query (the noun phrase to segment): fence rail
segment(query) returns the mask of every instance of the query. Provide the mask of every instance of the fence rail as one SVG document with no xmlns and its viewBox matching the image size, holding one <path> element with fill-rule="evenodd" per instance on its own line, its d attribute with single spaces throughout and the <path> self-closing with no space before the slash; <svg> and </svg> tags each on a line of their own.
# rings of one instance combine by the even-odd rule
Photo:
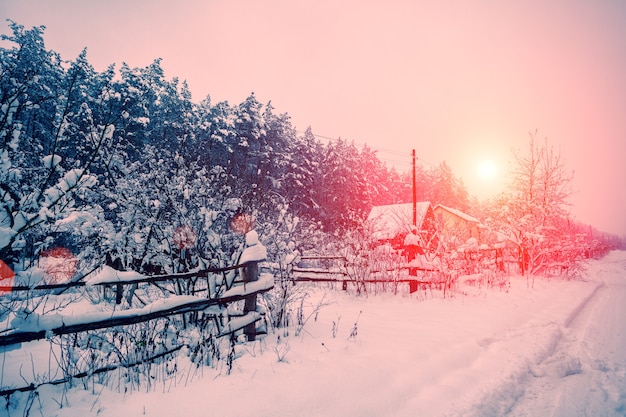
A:
<svg viewBox="0 0 626 417">
<path fill-rule="evenodd" d="M 348 264 L 348 260 L 342 256 L 304 256 L 299 258 L 303 265 L 319 264 L 316 266 L 294 266 L 291 270 L 293 277 L 289 279 L 294 283 L 299 282 L 326 283 L 342 283 L 342 290 L 347 290 L 348 283 L 352 283 L 357 285 L 376 284 L 408 284 L 410 294 L 418 291 L 420 287 L 433 289 L 431 288 L 443 285 L 447 282 L 442 276 L 442 272 L 434 268 L 427 268 L 404 265 L 399 266 L 395 269 L 384 271 L 373 270 L 369 272 L 370 277 L 366 278 L 362 277 L 356 278 L 349 273 Z M 406 270 L 410 271 L 406 277 L 382 278 L 375 277 L 382 272 L 393 272 L 399 270 Z M 418 273 L 425 273 L 439 275 L 434 279 L 431 277 L 426 278 L 417 276 Z M 326 267 L 322 265 L 328 265 L 330 262 L 336 266 Z"/>
<path fill-rule="evenodd" d="M 235 282 L 234 277 L 230 280 L 223 276 L 221 284 L 225 287 L 225 291 L 216 297 L 203 298 L 191 295 L 178 295 L 159 300 L 139 308 L 109 312 L 94 312 L 77 317 L 58 314 L 41 314 L 31 313 L 24 317 L 14 319 L 12 323 L 16 327 L 3 332 L 0 336 L 0 347 L 62 335 L 140 323 L 168 316 L 206 310 L 213 306 L 224 306 L 240 300 L 256 299 L 256 295 L 273 289 L 273 276 L 264 273 L 259 280 L 257 276 L 253 281 L 243 285 L 233 286 Z M 116 286 L 119 294 L 124 286 L 142 283 L 152 283 L 196 278 L 243 269 L 248 269 L 258 262 L 247 262 L 242 264 L 219 268 L 204 269 L 182 274 L 147 276 L 131 272 L 111 270 L 117 279 L 98 278 L 61 284 L 47 284 L 31 286 L 2 286 L 0 290 L 15 292 L 19 291 L 65 289 L 80 287 L 101 286 Z M 219 336 L 230 334 L 261 319 L 260 315 L 252 311 L 246 315 L 247 319 L 238 318 L 239 327 L 230 326 L 227 331 L 220 331 Z"/>
<path fill-rule="evenodd" d="M 224 296 L 210 299 L 200 299 L 194 296 L 178 296 L 168 298 L 167 304 L 159 301 L 148 305 L 140 309 L 123 310 L 111 313 L 102 313 L 109 317 L 99 317 L 86 322 L 72 317 L 65 317 L 58 315 L 53 315 L 49 318 L 35 315 L 21 322 L 26 329 L 33 323 L 37 322 L 38 329 L 33 331 L 15 329 L 0 336 L 0 346 L 4 346 L 43 339 L 48 337 L 113 327 L 135 324 L 173 315 L 205 310 L 213 305 L 226 305 L 236 301 L 268 291 L 273 287 L 273 276 L 271 278 L 258 281 L 254 284 L 248 284 L 246 290 L 240 293 L 231 294 L 227 291 Z M 261 319 L 260 315 L 249 312 L 248 321 L 240 327 L 231 329 L 227 332 L 220 332 L 221 335 L 229 334 Z"/>
<path fill-rule="evenodd" d="M 23 285 L 0 285 L 0 292 L 17 292 L 37 290 L 53 290 L 58 289 L 62 290 L 79 287 L 98 286 L 108 286 L 124 284 L 155 283 L 180 279 L 201 278 L 206 277 L 210 274 L 218 274 L 232 271 L 249 266 L 252 262 L 247 262 L 242 264 L 218 268 L 206 268 L 184 273 L 155 275 L 142 276 L 134 279 L 98 281 L 99 282 L 77 280 L 72 282 L 51 284 Z M 83 279 L 90 274 L 88 274 L 80 279 Z M 127 271 L 117 271 L 121 273 Z"/>
</svg>

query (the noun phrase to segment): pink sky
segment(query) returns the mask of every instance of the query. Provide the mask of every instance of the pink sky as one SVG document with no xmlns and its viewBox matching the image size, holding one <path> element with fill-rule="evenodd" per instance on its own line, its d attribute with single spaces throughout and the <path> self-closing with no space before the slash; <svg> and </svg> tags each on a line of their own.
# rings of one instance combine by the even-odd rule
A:
<svg viewBox="0 0 626 417">
<path fill-rule="evenodd" d="M 408 169 L 413 148 L 427 167 L 446 160 L 472 193 L 484 197 L 501 190 L 512 148 L 525 148 L 529 131 L 536 130 L 560 151 L 575 174 L 572 215 L 605 231 L 626 235 L 626 49 L 626 3 L 620 0 L 436 1 L 310 1 L 278 0 L 256 1 L 196 0 L 166 1 L 0 0 L 1 33 L 9 33 L 4 18 L 10 18 L 25 26 L 46 25 L 45 45 L 71 60 L 86 46 L 89 60 L 98 71 L 113 63 L 144 67 L 160 56 L 167 76 L 186 79 L 197 102 L 209 94 L 214 103 L 224 100 L 236 105 L 253 91 L 261 102 L 271 101 L 278 112 L 288 112 L 299 131 L 310 125 L 316 134 L 333 138 L 341 137 L 378 149 L 382 160 L 399 162 L 398 169 Z M 477 175 L 476 166 L 481 159 L 492 159 L 500 172 L 496 179 L 486 180 Z"/>
</svg>

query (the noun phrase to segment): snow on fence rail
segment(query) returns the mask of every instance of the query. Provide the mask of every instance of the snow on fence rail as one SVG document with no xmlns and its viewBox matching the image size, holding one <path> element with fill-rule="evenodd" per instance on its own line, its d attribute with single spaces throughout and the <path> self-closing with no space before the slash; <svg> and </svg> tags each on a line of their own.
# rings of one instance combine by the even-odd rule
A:
<svg viewBox="0 0 626 417">
<path fill-rule="evenodd" d="M 259 294 L 273 289 L 273 277 L 270 273 L 254 277 L 242 285 L 234 286 L 235 278 L 224 275 L 221 280 L 206 285 L 211 296 L 210 288 L 222 285 L 226 288 L 219 296 L 206 298 L 189 295 L 177 295 L 158 300 L 143 307 L 109 312 L 103 311 L 95 311 L 76 316 L 57 314 L 42 314 L 30 313 L 26 315 L 18 315 L 11 322 L 12 328 L 0 335 L 0 347 L 61 335 L 139 323 L 173 315 L 206 310 L 214 306 L 225 306 L 238 300 L 249 300 Z M 221 273 L 243 269 L 256 268 L 257 261 L 249 261 L 242 264 L 220 268 L 205 269 L 183 274 L 145 276 L 133 271 L 118 271 L 106 266 L 90 280 L 63 284 L 6 287 L 6 291 L 18 291 L 64 289 L 75 287 L 104 286 L 116 286 L 119 294 L 122 286 L 143 283 L 151 283 L 200 277 L 206 277 L 208 282 L 211 278 L 210 274 Z M 261 319 L 260 315 L 254 311 L 250 311 L 245 315 L 236 319 L 237 326 L 233 323 L 226 324 L 226 329 L 220 332 L 221 336 L 230 334 Z"/>
<path fill-rule="evenodd" d="M 102 267 L 101 273 L 99 273 L 93 278 L 87 281 L 77 281 L 64 283 L 32 285 L 0 285 L 0 292 L 14 292 L 36 290 L 42 290 L 67 289 L 77 287 L 82 287 L 99 285 L 108 286 L 124 284 L 153 283 L 178 279 L 185 279 L 201 277 L 206 277 L 210 274 L 224 273 L 242 268 L 248 266 L 252 262 L 246 262 L 241 264 L 218 268 L 212 268 L 200 269 L 184 273 L 174 274 L 152 275 L 145 276 L 133 271 L 119 271 L 107 266 Z"/>
<path fill-rule="evenodd" d="M 59 314 L 50 314 L 40 315 L 32 313 L 25 317 L 18 317 L 12 321 L 13 329 L 0 336 L 0 346 L 4 346 L 46 338 L 53 336 L 139 323 L 172 315 L 205 310 L 210 307 L 226 305 L 236 301 L 268 291 L 273 287 L 273 276 L 269 274 L 263 274 L 258 281 L 247 283 L 243 289 L 236 287 L 226 291 L 221 297 L 205 299 L 194 296 L 172 296 L 149 304 L 144 307 L 110 312 L 97 311 L 79 316 L 66 316 Z M 226 324 L 228 331 L 221 331 L 220 335 L 230 334 L 244 327 L 261 319 L 261 315 L 255 312 L 249 312 L 244 316 L 236 319 L 237 326 L 232 323 Z"/>
</svg>

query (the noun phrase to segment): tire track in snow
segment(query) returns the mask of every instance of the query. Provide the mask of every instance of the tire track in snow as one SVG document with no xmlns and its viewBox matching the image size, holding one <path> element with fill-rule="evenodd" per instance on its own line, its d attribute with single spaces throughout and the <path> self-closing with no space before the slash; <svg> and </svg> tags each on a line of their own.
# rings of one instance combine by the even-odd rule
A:
<svg viewBox="0 0 626 417">
<path fill-rule="evenodd" d="M 586 308 L 589 308 L 590 303 L 596 296 L 599 290 L 606 288 L 606 283 L 598 283 L 594 289 L 572 312 L 569 317 L 565 320 L 564 325 L 565 328 L 571 327 L 573 322 L 580 316 L 582 311 Z"/>
<path fill-rule="evenodd" d="M 546 395 L 551 391 L 544 377 L 560 379 L 580 373 L 582 365 L 579 358 L 571 356 L 564 347 L 569 344 L 568 328 L 591 305 L 595 304 L 599 292 L 605 285 L 599 281 L 583 299 L 573 306 L 569 313 L 556 320 L 532 318 L 522 326 L 508 331 L 493 338 L 477 341 L 487 350 L 476 361 L 473 366 L 479 373 L 482 366 L 500 366 L 502 376 L 496 381 L 491 381 L 480 395 L 470 394 L 469 398 L 475 397 L 470 405 L 466 405 L 462 412 L 458 410 L 450 415 L 459 416 L 499 417 L 504 416 L 549 416 L 554 408 L 554 395 Z M 520 410 L 529 409 L 528 413 L 519 413 Z M 549 311 L 545 311 L 546 317 L 550 317 Z M 510 360 L 501 362 L 503 357 Z"/>
<path fill-rule="evenodd" d="M 582 362 L 582 372 L 574 377 L 566 379 L 559 386 L 559 396 L 553 417 L 562 417 L 574 415 L 583 416 L 605 416 L 609 417 L 626 415 L 626 325 L 624 321 L 626 317 L 626 252 L 614 252 L 601 262 L 597 263 L 592 270 L 598 280 L 604 284 L 593 303 L 579 318 L 572 322 L 572 332 L 574 339 L 572 350 L 574 354 L 578 354 Z"/>
<path fill-rule="evenodd" d="M 572 334 L 570 326 L 582 318 L 596 301 L 602 285 L 597 285 L 590 295 L 575 308 L 563 324 L 558 339 L 545 355 L 529 365 L 528 371 L 521 382 L 525 394 L 519 397 L 506 415 L 512 417 L 553 416 L 559 396 L 559 386 L 565 378 L 580 374 L 583 370 L 580 355 L 572 353 L 572 345 L 577 340 Z"/>
<path fill-rule="evenodd" d="M 520 399 L 527 394 L 525 388 L 531 375 L 534 364 L 539 363 L 552 355 L 555 351 L 562 337 L 562 332 L 560 327 L 556 322 L 530 323 L 517 329 L 511 330 L 497 339 L 490 341 L 485 341 L 487 348 L 476 365 L 476 372 L 480 372 L 480 368 L 488 366 L 500 368 L 500 378 L 492 381 L 486 386 L 482 388 L 482 393 L 478 395 L 473 394 L 468 397 L 474 398 L 471 404 L 465 406 L 465 410 L 451 414 L 455 416 L 474 417 L 500 417 L 509 414 Z"/>
<path fill-rule="evenodd" d="M 543 415 L 555 417 L 576 416 L 626 416 L 626 349 L 624 345 L 626 338 L 623 320 L 626 316 L 626 259 L 622 253 L 610 256 L 608 260 L 595 262 L 589 267 L 586 275 L 589 280 L 597 282 L 596 288 L 572 312 L 564 322 L 562 336 L 551 354 L 530 368 L 529 376 L 525 380 L 524 395 L 520 397 L 507 416 L 514 417 Z"/>
</svg>

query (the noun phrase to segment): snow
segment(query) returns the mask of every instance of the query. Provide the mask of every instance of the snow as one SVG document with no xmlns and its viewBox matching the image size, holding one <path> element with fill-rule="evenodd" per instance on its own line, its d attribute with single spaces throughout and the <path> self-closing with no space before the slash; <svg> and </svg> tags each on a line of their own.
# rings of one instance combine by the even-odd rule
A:
<svg viewBox="0 0 626 417">
<path fill-rule="evenodd" d="M 16 312 L 16 317 L 11 320 L 11 326 L 14 331 L 6 334 L 22 332 L 35 332 L 43 330 L 52 330 L 60 328 L 63 326 L 71 326 L 89 323 L 96 323 L 109 320 L 137 317 L 181 307 L 198 301 L 198 297 L 193 296 L 177 295 L 155 301 L 143 307 L 124 310 L 110 311 L 106 311 L 98 308 L 97 306 L 89 308 L 87 303 L 74 303 L 62 310 L 63 314 L 49 314 L 41 315 L 34 313 L 25 314 L 20 311 Z"/>
<path fill-rule="evenodd" d="M 43 163 L 45 167 L 49 169 L 53 167 L 55 167 L 59 165 L 62 159 L 59 155 L 48 155 L 43 158 Z"/>
<path fill-rule="evenodd" d="M 246 247 L 242 253 L 239 263 L 240 265 L 249 262 L 257 261 L 261 261 L 265 260 L 267 256 L 267 250 L 263 245 L 260 244 Z"/>
<path fill-rule="evenodd" d="M 54 224 L 59 227 L 59 231 L 64 231 L 71 230 L 84 236 L 90 236 L 101 231 L 99 227 L 100 221 L 93 213 L 87 210 L 81 210 L 79 211 L 70 211 L 69 214 L 65 213 L 62 214 L 63 218 L 57 218 Z"/>
<path fill-rule="evenodd" d="M 16 233 L 13 229 L 6 227 L 0 227 L 0 248 L 3 248 L 9 245 L 11 241 L 11 239 Z"/>
<path fill-rule="evenodd" d="M 224 327 L 221 332 L 223 335 L 231 333 L 246 326 L 247 325 L 255 322 L 256 321 L 260 320 L 261 316 L 258 312 L 249 312 L 243 316 L 229 319 L 229 321 Z"/>
<path fill-rule="evenodd" d="M 247 233 L 245 237 L 246 246 L 239 260 L 239 264 L 243 264 L 248 262 L 261 261 L 265 260 L 267 257 L 267 249 L 260 242 L 256 231 L 252 230 Z"/>
<path fill-rule="evenodd" d="M 103 283 L 122 282 L 134 281 L 145 277 L 141 274 L 134 271 L 119 271 L 109 266 L 105 265 L 97 272 L 91 276 L 91 278 L 87 281 L 87 285 L 95 285 Z"/>
<path fill-rule="evenodd" d="M 0 172 L 8 172 L 11 166 L 11 162 L 9 158 L 8 151 L 4 148 L 0 153 Z"/>
<path fill-rule="evenodd" d="M 407 234 L 404 240 L 404 246 L 409 246 L 413 245 L 414 246 L 418 246 L 422 243 L 420 238 L 419 237 L 419 236 L 411 232 L 412 233 Z"/>
<path fill-rule="evenodd" d="M 590 261 L 581 279 L 569 280 L 512 278 L 509 291 L 460 286 L 450 299 L 435 291 L 398 295 L 379 293 L 364 297 L 322 286 L 297 284 L 310 295 L 305 304 L 304 318 L 309 317 L 302 331 L 271 330 L 264 339 L 239 346 L 230 376 L 221 367 L 196 370 L 180 357 L 177 378 L 158 380 L 148 389 L 128 391 L 92 383 L 87 391 L 80 386 L 64 391 L 62 386 L 43 386 L 28 415 L 83 416 L 179 416 L 191 417 L 211 415 L 253 416 L 623 416 L 626 412 L 626 263 L 626 252 L 613 252 L 602 260 Z M 49 372 L 50 342 L 28 342 L 20 349 L 0 354 L 3 386 L 21 386 L 33 375 Z M 0 415 L 21 415 L 29 394 L 24 394 L 7 409 L 0 403 Z"/>
<path fill-rule="evenodd" d="M 398 204 L 378 206 L 373 207 L 367 219 L 367 223 L 373 228 L 373 236 L 377 239 L 391 239 L 401 233 L 409 232 L 413 223 L 412 219 L 413 215 L 413 203 L 405 203 L 403 204 Z M 424 220 L 430 206 L 430 202 L 418 202 L 416 205 L 416 221 L 417 225 L 421 225 Z"/>
<path fill-rule="evenodd" d="M 450 207 L 445 206 L 441 204 L 439 204 L 433 209 L 437 211 L 437 207 L 447 211 L 464 220 L 468 222 L 473 223 L 480 224 L 480 221 L 476 218 L 465 213 L 457 209 Z"/>
<path fill-rule="evenodd" d="M 260 243 L 258 233 L 254 230 L 252 230 L 245 234 L 245 242 L 247 246 L 251 246 L 256 245 Z"/>
<path fill-rule="evenodd" d="M 225 298 L 236 296 L 243 296 L 257 292 L 269 289 L 274 285 L 274 278 L 272 274 L 262 273 L 257 281 L 249 282 L 242 285 L 237 285 L 224 292 L 220 297 Z"/>
</svg>

